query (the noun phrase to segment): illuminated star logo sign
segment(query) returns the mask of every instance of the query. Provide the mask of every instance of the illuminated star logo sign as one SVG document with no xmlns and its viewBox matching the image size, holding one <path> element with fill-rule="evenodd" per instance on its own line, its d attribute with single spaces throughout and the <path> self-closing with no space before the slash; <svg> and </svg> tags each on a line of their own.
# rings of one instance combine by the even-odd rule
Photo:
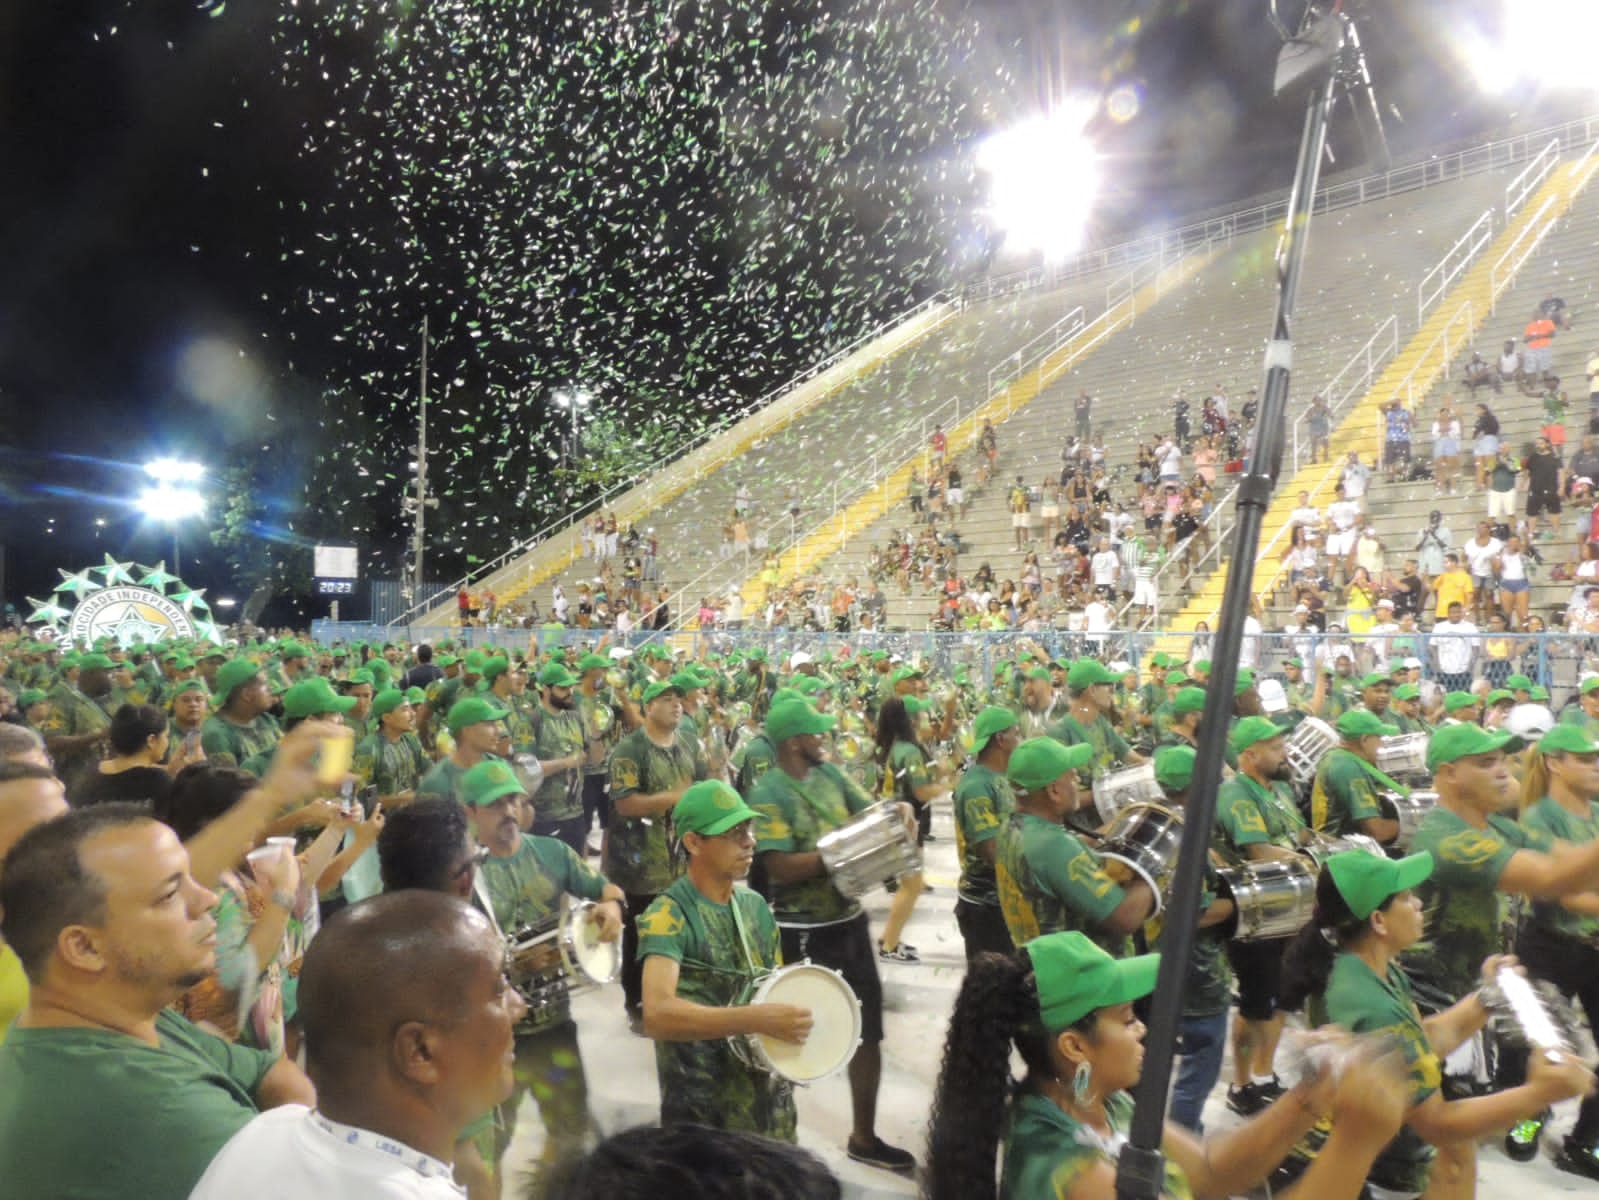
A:
<svg viewBox="0 0 1599 1200">
<path fill-rule="evenodd" d="M 140 585 L 154 588 L 155 590 L 165 592 L 167 583 L 181 584 L 180 578 L 165 571 L 165 564 L 163 560 L 145 574 L 139 581 Z"/>
<path fill-rule="evenodd" d="M 107 629 L 120 645 L 124 647 L 142 643 L 152 643 L 162 640 L 172 632 L 168 626 L 150 621 L 144 618 L 135 604 L 130 603 L 109 610 L 100 622 L 100 626 Z"/>
<path fill-rule="evenodd" d="M 104 577 L 106 586 L 112 586 L 118 583 L 135 584 L 132 572 L 137 564 L 117 562 L 111 555 L 105 554 L 105 565 L 89 569 L 100 572 Z"/>
<path fill-rule="evenodd" d="M 63 569 L 57 569 L 64 581 L 55 587 L 55 593 L 69 593 L 76 599 L 81 599 L 85 594 L 100 589 L 101 585 L 89 578 L 92 568 L 76 573 L 67 572 Z"/>
</svg>

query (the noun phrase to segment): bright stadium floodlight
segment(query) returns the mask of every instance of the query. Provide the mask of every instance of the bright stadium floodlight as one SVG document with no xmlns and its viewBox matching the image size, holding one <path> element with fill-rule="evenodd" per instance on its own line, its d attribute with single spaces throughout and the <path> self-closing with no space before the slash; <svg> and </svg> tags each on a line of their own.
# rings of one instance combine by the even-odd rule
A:
<svg viewBox="0 0 1599 1200">
<path fill-rule="evenodd" d="M 169 523 L 204 514 L 206 507 L 204 497 L 196 490 L 163 485 L 143 490 L 139 496 L 138 503 L 140 510 L 147 518 L 164 523 Z"/>
<path fill-rule="evenodd" d="M 199 482 L 203 477 L 205 470 L 202 464 L 171 458 L 160 458 L 147 463 L 144 470 L 152 478 L 163 484 Z"/>
<path fill-rule="evenodd" d="M 1057 261 L 1078 250 L 1083 240 L 1100 180 L 1099 158 L 1083 131 L 1098 108 L 1097 100 L 1068 100 L 1048 114 L 1033 117 L 986 139 L 978 149 L 978 164 L 990 176 L 989 212 L 1010 245 L 1041 252 L 1047 261 Z"/>
<path fill-rule="evenodd" d="M 1591 48 L 1599 34 L 1599 6 L 1590 0 L 1500 0 L 1498 17 L 1476 25 L 1465 19 L 1450 32 L 1461 62 L 1485 93 L 1501 95 L 1520 82 L 1539 88 L 1594 90 L 1599 82 L 1593 68 Z"/>
</svg>

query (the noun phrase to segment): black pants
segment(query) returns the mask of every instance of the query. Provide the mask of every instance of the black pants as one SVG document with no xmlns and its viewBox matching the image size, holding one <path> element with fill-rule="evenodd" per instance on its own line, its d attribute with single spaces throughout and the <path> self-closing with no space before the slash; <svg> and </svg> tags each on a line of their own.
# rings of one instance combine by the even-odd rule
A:
<svg viewBox="0 0 1599 1200">
<path fill-rule="evenodd" d="M 585 827 L 592 826 L 597 813 L 599 826 L 603 831 L 608 824 L 610 810 L 608 776 L 604 772 L 585 775 L 584 779 L 583 796 Z"/>
<path fill-rule="evenodd" d="M 966 960 L 969 968 L 973 963 L 977 954 L 987 952 L 1008 955 L 1014 951 L 1014 945 L 1005 922 L 1002 910 L 996 905 L 976 904 L 958 897 L 955 909 L 956 920 L 965 945 Z"/>
<path fill-rule="evenodd" d="M 642 980 L 643 964 L 638 960 L 639 938 L 637 930 L 637 921 L 656 898 L 653 894 L 626 893 L 627 910 L 623 930 L 623 957 L 620 974 L 626 1008 L 629 1014 L 642 1013 Z"/>
<path fill-rule="evenodd" d="M 918 847 L 924 845 L 931 832 L 932 816 L 932 803 L 928 802 L 913 802 L 918 833 L 917 837 Z"/>
<path fill-rule="evenodd" d="M 558 820 L 534 820 L 533 833 L 537 835 L 556 838 L 570 846 L 581 859 L 584 855 L 589 823 L 586 815 Z"/>
<path fill-rule="evenodd" d="M 1599 948 L 1547 929 L 1540 924 L 1525 922 L 1517 934 L 1516 954 L 1533 978 L 1548 981 L 1569 999 L 1573 995 L 1579 1000 L 1590 1023 L 1599 1021 Z M 1592 1095 L 1582 1102 L 1571 1136 L 1575 1142 L 1590 1146 L 1599 1141 L 1599 1098 Z"/>
</svg>

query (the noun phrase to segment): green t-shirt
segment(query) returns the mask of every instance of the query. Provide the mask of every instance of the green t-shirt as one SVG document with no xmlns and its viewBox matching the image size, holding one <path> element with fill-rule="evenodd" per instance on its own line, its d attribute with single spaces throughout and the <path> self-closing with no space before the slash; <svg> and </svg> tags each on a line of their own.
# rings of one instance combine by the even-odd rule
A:
<svg viewBox="0 0 1599 1200">
<path fill-rule="evenodd" d="M 767 771 L 754 787 L 749 803 L 756 813 L 757 853 L 777 852 L 806 853 L 814 851 L 819 838 L 849 821 L 872 804 L 872 798 L 833 764 L 823 763 L 813 767 L 804 780 L 797 780 L 779 767 Z M 834 924 L 852 919 L 862 911 L 857 901 L 843 895 L 826 874 L 791 883 L 770 885 L 772 904 L 777 920 L 785 926 L 810 927 Z"/>
<path fill-rule="evenodd" d="M 453 761 L 453 757 L 448 756 L 441 759 L 428 770 L 417 785 L 415 798 L 437 797 L 451 799 L 464 804 L 464 794 L 461 784 L 469 768 L 460 766 Z M 485 759 L 498 757 L 493 755 L 485 755 Z"/>
<path fill-rule="evenodd" d="M 655 954 L 679 963 L 677 996 L 701 1005 L 723 1007 L 745 1003 L 758 977 L 781 963 L 779 928 L 760 894 L 735 885 L 732 904 L 719 904 L 705 897 L 686 876 L 673 883 L 638 919 L 640 962 Z M 796 1110 L 791 1086 L 783 1078 L 749 1066 L 737 1057 L 729 1039 L 655 1042 L 655 1051 L 662 1101 L 661 1124 L 689 1122 L 794 1141 L 796 1137 Z M 736 903 L 739 921 L 735 923 L 733 907 Z"/>
<path fill-rule="evenodd" d="M 554 714 L 538 706 L 529 713 L 533 753 L 544 762 L 583 754 L 585 738 L 582 718 L 577 708 Z M 562 821 L 583 816 L 583 771 L 579 769 L 554 774 L 545 774 L 534 797 L 535 814 L 540 821 Z"/>
<path fill-rule="evenodd" d="M 1599 736 L 1599 719 L 1588 716 L 1582 709 L 1580 704 L 1573 704 L 1562 712 L 1559 719 L 1560 723 L 1570 725 L 1580 729 L 1591 739 Z"/>
<path fill-rule="evenodd" d="M 375 786 L 378 796 L 391 796 L 415 790 L 430 769 L 431 763 L 416 734 L 409 731 L 396 740 L 390 740 L 380 730 L 358 742 L 353 752 L 352 771 L 358 778 L 362 787 Z"/>
<path fill-rule="evenodd" d="M 1067 745 L 1086 743 L 1093 747 L 1093 756 L 1083 774 L 1085 778 L 1112 770 L 1123 763 L 1132 749 L 1104 715 L 1100 715 L 1086 728 L 1069 713 L 1049 730 L 1049 735 Z"/>
<path fill-rule="evenodd" d="M 736 788 L 747 802 L 760 778 L 776 764 L 776 748 L 762 730 L 743 740 L 734 751 L 733 760 L 736 770 Z"/>
<path fill-rule="evenodd" d="M 1548 837 L 1495 814 L 1488 817 L 1488 828 L 1478 829 L 1441 805 L 1428 812 L 1419 824 L 1411 852 L 1430 851 L 1435 863 L 1432 877 L 1417 889 L 1426 908 L 1427 939 L 1405 952 L 1404 964 L 1414 980 L 1457 1000 L 1475 987 L 1483 960 L 1501 949 L 1501 898 L 1496 889 L 1499 878 L 1513 854 L 1519 850 L 1547 850 Z"/>
<path fill-rule="evenodd" d="M 46 739 L 108 732 L 111 720 L 104 709 L 64 680 L 51 688 L 48 694 L 49 708 L 41 722 L 39 733 Z M 91 745 L 69 753 L 55 754 L 57 776 L 70 784 L 77 775 L 90 769 L 99 761 L 100 756 L 95 747 Z"/>
<path fill-rule="evenodd" d="M 607 873 L 627 894 L 652 896 L 665 890 L 680 872 L 673 856 L 669 813 L 637 818 L 621 816 L 617 802 L 636 793 L 645 795 L 682 790 L 695 780 L 693 759 L 675 736 L 668 745 L 658 745 L 642 726 L 622 738 L 612 752 L 610 764 L 611 811 L 608 825 Z"/>
<path fill-rule="evenodd" d="M 1232 998 L 1232 975 L 1225 951 L 1225 941 L 1220 932 L 1225 924 L 1196 930 L 1188 975 L 1182 992 L 1184 1017 L 1211 1016 L 1228 1011 Z M 1148 952 L 1160 951 L 1165 914 L 1145 921 L 1143 932 Z M 1198 912 L 1203 913 L 1215 900 L 1219 884 L 1215 871 L 1207 863 Z"/>
<path fill-rule="evenodd" d="M 1586 816 L 1576 816 L 1551 797 L 1545 796 L 1527 809 L 1520 817 L 1522 827 L 1543 837 L 1581 845 L 1599 838 L 1599 805 L 1590 800 Z M 1529 921 L 1544 928 L 1570 937 L 1587 940 L 1599 937 L 1599 917 L 1570 912 L 1555 900 L 1536 900 L 1532 905 Z"/>
<path fill-rule="evenodd" d="M 1003 1147 L 1003 1173 L 999 1195 L 1005 1200 L 1065 1200 L 1084 1173 L 1101 1161 L 1115 1167 L 1120 1140 L 1130 1129 L 1134 1107 L 1133 1097 L 1121 1091 L 1106 1099 L 1105 1106 L 1113 1137 L 1103 1140 L 1097 1131 L 1082 1125 L 1052 1101 L 1032 1090 L 1015 1093 Z M 1164 1169 L 1163 1200 L 1192 1200 L 1193 1194 L 1182 1170 L 1168 1156 Z"/>
<path fill-rule="evenodd" d="M 1328 752 L 1318 766 L 1311 792 L 1311 826 L 1322 833 L 1336 837 L 1360 832 L 1359 821 L 1383 817 L 1383 809 L 1379 794 L 1379 785 L 1364 760 L 1348 749 L 1338 745 Z"/>
<path fill-rule="evenodd" d="M 888 759 L 888 770 L 882 778 L 881 789 L 884 798 L 919 806 L 920 802 L 916 800 L 914 789 L 927 786 L 934 780 L 925 754 L 915 743 L 904 741 L 895 741 L 890 748 Z"/>
<path fill-rule="evenodd" d="M 1102 924 L 1124 900 L 1125 892 L 1105 870 L 1101 859 L 1060 824 L 1026 813 L 1012 812 L 1000 828 L 996 860 L 996 879 L 1000 903 L 1012 941 L 1019 947 L 1045 933 L 1080 930 L 1114 956 L 1128 953 L 1129 939 L 1102 929 Z"/>
<path fill-rule="evenodd" d="M 74 1200 L 185 1200 L 220 1148 L 257 1113 L 253 1095 L 275 1060 L 270 1054 L 229 1043 L 199 1029 L 168 1009 L 156 1016 L 159 1047 L 107 1030 L 72 1028 L 14 1029 L 0 1048 L 0 1175 L 6 1194 L 21 1197 L 70 1197 Z"/>
<path fill-rule="evenodd" d="M 1357 1034 L 1382 1033 L 1394 1036 L 1404 1056 L 1410 1093 L 1408 1107 L 1419 1105 L 1441 1086 L 1441 1062 L 1427 1038 L 1408 978 L 1398 964 L 1390 964 L 1385 979 L 1379 979 L 1367 963 L 1352 953 L 1340 953 L 1335 961 L 1320 1011 L 1310 1013 L 1317 1024 L 1333 1023 Z M 1425 1192 L 1434 1149 L 1406 1125 L 1376 1159 L 1370 1180 L 1393 1192 Z"/>
<path fill-rule="evenodd" d="M 562 894 L 597 902 L 607 881 L 586 865 L 566 843 L 547 837 L 523 834 L 515 852 L 508 857 L 487 856 L 478 869 L 493 906 L 493 914 L 502 931 L 509 937 L 559 914 Z M 551 1003 L 531 1008 L 519 1029 L 542 1030 L 561 1023 L 569 1018 L 569 996 L 558 990 L 550 993 Z"/>
<path fill-rule="evenodd" d="M 1287 784 L 1275 780 L 1268 789 L 1240 771 L 1220 785 L 1217 796 L 1216 823 L 1229 845 L 1237 851 L 1254 844 L 1269 843 L 1287 849 L 1297 849 L 1299 832 L 1304 826 Z"/>
<path fill-rule="evenodd" d="M 201 733 L 202 746 L 208 762 L 214 765 L 241 767 L 249 760 L 270 754 L 283 735 L 276 720 L 269 713 L 260 713 L 246 725 L 239 725 L 218 714 L 209 717 L 202 726 Z"/>
<path fill-rule="evenodd" d="M 1014 809 L 1014 796 L 1010 785 L 1004 776 L 974 761 L 962 775 L 954 793 L 953 802 L 958 855 L 962 865 L 957 894 L 968 903 L 998 907 L 999 901 L 995 869 L 976 852 L 976 847 L 997 837 L 1002 824 Z"/>
</svg>

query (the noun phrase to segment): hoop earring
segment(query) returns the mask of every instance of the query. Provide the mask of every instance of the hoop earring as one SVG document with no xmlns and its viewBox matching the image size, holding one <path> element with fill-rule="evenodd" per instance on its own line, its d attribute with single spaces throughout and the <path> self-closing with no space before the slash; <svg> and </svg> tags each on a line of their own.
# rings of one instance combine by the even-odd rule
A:
<svg viewBox="0 0 1599 1200">
<path fill-rule="evenodd" d="M 1079 1064 L 1074 1073 L 1072 1081 L 1072 1092 L 1075 1103 L 1080 1106 L 1086 1105 L 1090 1097 L 1091 1085 L 1091 1067 L 1086 1061 Z"/>
</svg>

